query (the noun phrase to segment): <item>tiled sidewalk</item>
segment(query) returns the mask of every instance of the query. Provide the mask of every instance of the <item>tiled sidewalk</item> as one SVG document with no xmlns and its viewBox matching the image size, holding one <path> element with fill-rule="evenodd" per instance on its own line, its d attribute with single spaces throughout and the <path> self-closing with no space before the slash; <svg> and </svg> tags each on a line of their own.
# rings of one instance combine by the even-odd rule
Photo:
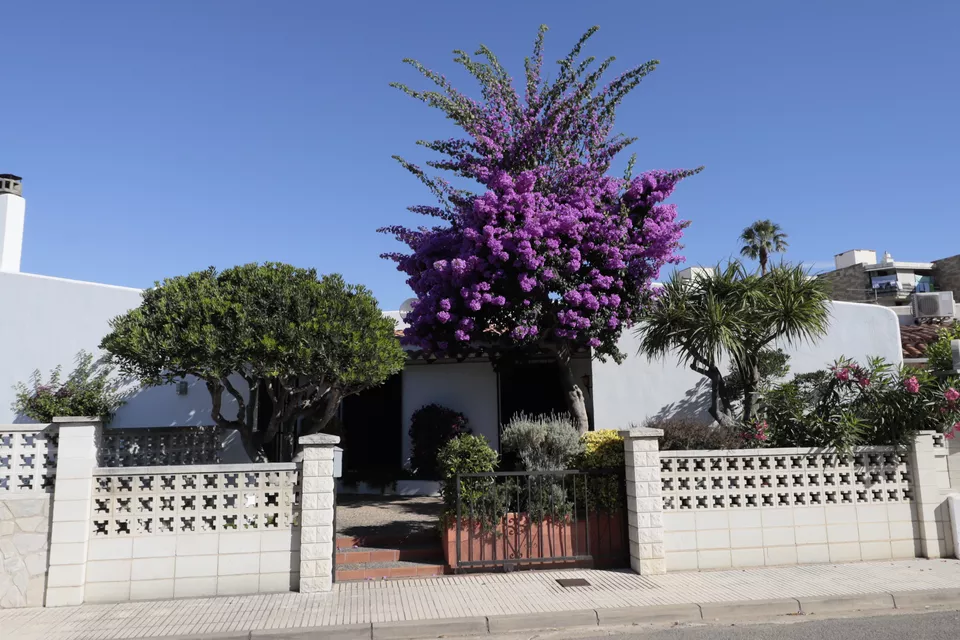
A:
<svg viewBox="0 0 960 640">
<path fill-rule="evenodd" d="M 0 610 L 0 636 L 5 640 L 62 640 L 135 638 L 267 629 L 290 629 L 349 624 L 469 617 L 669 604 L 718 602 L 960 588 L 960 560 L 913 560 L 907 561 L 789 567 L 695 573 L 675 573 L 647 578 L 624 572 L 580 570 L 557 572 L 532 572 L 338 584 L 330 594 L 301 596 L 295 593 L 82 606 L 69 608 Z M 556 583 L 556 578 L 585 578 L 591 586 L 564 588 Z"/>
</svg>

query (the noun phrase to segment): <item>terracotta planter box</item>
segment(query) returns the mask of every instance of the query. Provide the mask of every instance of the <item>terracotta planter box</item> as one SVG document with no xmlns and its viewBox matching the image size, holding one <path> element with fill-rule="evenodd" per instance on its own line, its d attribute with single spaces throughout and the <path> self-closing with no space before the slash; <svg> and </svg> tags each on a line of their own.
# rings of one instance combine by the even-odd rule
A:
<svg viewBox="0 0 960 640">
<path fill-rule="evenodd" d="M 463 519 L 460 528 L 460 562 L 484 561 L 483 567 L 465 566 L 464 569 L 501 568 L 508 565 L 523 568 L 597 567 L 602 568 L 625 566 L 629 563 L 622 511 L 610 513 L 591 513 L 588 519 L 580 518 L 575 524 L 571 517 L 560 519 L 547 518 L 540 522 L 533 522 L 528 513 L 508 513 L 497 523 L 494 531 L 488 524 L 485 531 L 481 523 Z M 443 532 L 443 545 L 447 567 L 457 568 L 457 531 L 455 522 Z M 504 562 L 504 559 L 523 562 Z"/>
</svg>

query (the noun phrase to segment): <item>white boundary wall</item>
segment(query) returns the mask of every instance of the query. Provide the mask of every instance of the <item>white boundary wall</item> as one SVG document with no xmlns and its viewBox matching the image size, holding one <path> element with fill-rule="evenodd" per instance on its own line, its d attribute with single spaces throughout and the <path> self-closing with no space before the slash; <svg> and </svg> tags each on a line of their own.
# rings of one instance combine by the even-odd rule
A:
<svg viewBox="0 0 960 640">
<path fill-rule="evenodd" d="M 718 569 L 924 557 L 955 557 L 957 522 L 951 522 L 950 495 L 960 453 L 941 433 L 920 432 L 910 448 L 861 447 L 848 454 L 812 449 L 758 449 L 711 451 L 657 451 L 656 443 L 661 431 L 642 428 L 621 432 L 625 440 L 626 473 L 632 564 L 637 572 L 655 574 L 667 571 Z"/>
<path fill-rule="evenodd" d="M 651 361 L 646 356 L 638 355 L 639 343 L 633 330 L 625 330 L 617 346 L 628 356 L 620 366 L 612 361 L 592 363 L 592 385 L 593 407 L 596 429 L 624 429 L 641 426 L 647 418 L 689 417 L 708 422 L 712 421 L 707 412 L 709 405 L 709 383 L 705 377 L 680 364 L 674 356 L 661 361 Z M 832 302 L 830 326 L 827 335 L 814 344 L 803 344 L 786 350 L 790 357 L 790 375 L 823 369 L 843 355 L 864 363 L 868 357 L 879 356 L 898 366 L 902 361 L 898 317 L 889 309 L 875 305 Z"/>
<path fill-rule="evenodd" d="M 0 425 L 0 596 L 1 607 L 78 605 L 82 603 L 248 594 L 297 590 L 303 593 L 329 591 L 332 587 L 334 543 L 333 448 L 340 438 L 321 434 L 303 437 L 304 462 L 98 468 L 97 463 L 103 428 L 95 418 L 56 418 L 53 425 Z"/>
</svg>

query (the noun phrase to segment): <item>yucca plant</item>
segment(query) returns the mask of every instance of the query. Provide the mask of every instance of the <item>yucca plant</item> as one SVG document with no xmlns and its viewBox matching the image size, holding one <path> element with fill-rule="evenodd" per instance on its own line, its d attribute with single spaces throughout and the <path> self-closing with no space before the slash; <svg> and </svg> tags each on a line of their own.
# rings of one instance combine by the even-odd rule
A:
<svg viewBox="0 0 960 640">
<path fill-rule="evenodd" d="M 740 419 L 746 423 L 753 422 L 756 412 L 756 395 L 760 388 L 762 375 L 761 360 L 766 351 L 776 346 L 788 347 L 807 341 L 815 341 L 826 333 L 829 323 L 829 297 L 824 282 L 810 277 L 802 267 L 783 264 L 772 267 L 766 274 L 749 273 L 739 261 L 731 261 L 725 266 L 698 273 L 689 281 L 675 273 L 658 293 L 657 302 L 649 308 L 635 331 L 640 339 L 640 352 L 651 358 L 663 358 L 673 355 L 711 381 L 710 415 L 722 425 L 731 426 L 737 422 L 737 405 L 741 408 Z M 727 388 L 721 366 L 722 358 L 728 359 L 742 386 L 742 396 L 734 398 Z"/>
</svg>

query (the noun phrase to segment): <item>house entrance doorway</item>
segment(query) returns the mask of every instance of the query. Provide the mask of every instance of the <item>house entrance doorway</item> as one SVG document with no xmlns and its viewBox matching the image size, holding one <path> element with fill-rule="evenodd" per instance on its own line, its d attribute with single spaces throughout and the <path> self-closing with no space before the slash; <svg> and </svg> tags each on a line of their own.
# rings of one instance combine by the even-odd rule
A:
<svg viewBox="0 0 960 640">
<path fill-rule="evenodd" d="M 499 416 L 501 429 L 518 413 L 537 415 L 553 413 L 557 414 L 567 412 L 566 403 L 561 384 L 561 374 L 557 363 L 552 361 L 535 361 L 533 362 L 504 364 L 499 370 Z"/>
<path fill-rule="evenodd" d="M 403 431 L 402 406 L 402 375 L 398 374 L 389 378 L 383 385 L 368 389 L 344 399 L 341 411 L 342 432 L 340 445 L 344 451 L 343 469 L 350 475 L 357 474 L 363 476 L 395 474 L 401 469 L 401 454 Z"/>
</svg>

